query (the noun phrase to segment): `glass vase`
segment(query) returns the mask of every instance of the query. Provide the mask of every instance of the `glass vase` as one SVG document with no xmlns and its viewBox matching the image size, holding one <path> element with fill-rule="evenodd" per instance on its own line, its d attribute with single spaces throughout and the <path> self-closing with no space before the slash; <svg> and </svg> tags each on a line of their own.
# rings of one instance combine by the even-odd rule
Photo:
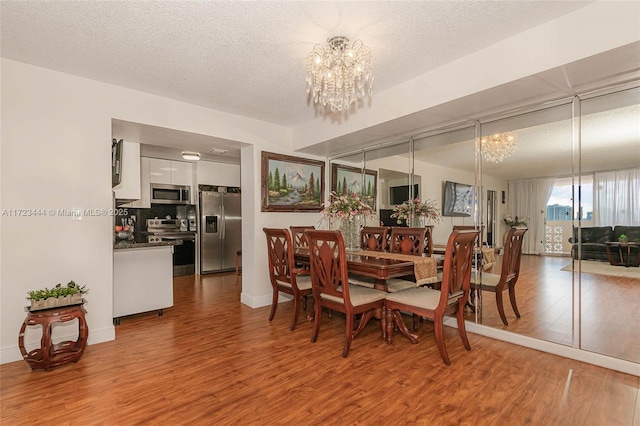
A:
<svg viewBox="0 0 640 426">
<path fill-rule="evenodd" d="M 410 227 L 412 227 L 421 228 L 426 226 L 426 221 L 425 216 L 421 215 L 414 215 L 410 222 Z"/>
<path fill-rule="evenodd" d="M 358 217 L 352 217 L 352 220 L 342 220 L 340 226 L 340 231 L 343 237 L 346 251 L 355 251 L 360 250 L 360 221 Z"/>
</svg>

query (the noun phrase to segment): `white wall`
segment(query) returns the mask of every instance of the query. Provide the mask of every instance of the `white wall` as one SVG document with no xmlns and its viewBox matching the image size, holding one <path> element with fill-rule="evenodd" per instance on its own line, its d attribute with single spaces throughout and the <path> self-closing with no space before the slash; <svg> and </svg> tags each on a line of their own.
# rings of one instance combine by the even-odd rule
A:
<svg viewBox="0 0 640 426">
<path fill-rule="evenodd" d="M 87 307 L 90 344 L 114 339 L 115 331 L 112 322 L 112 218 L 108 216 L 83 217 L 80 222 L 56 214 L 56 209 L 111 209 L 112 203 L 110 168 L 111 118 L 170 128 L 254 144 L 245 150 L 259 151 L 263 145 L 286 154 L 292 132 L 285 128 L 172 100 L 8 60 L 1 59 L 1 189 L 0 208 L 5 214 L 1 217 L 0 326 L 0 363 L 21 359 L 17 346 L 18 331 L 24 318 L 27 291 L 73 280 L 90 288 Z M 248 250 L 262 246 L 263 237 L 251 223 L 261 226 L 280 226 L 288 215 L 262 214 L 258 222 L 252 219 L 256 212 L 255 207 L 243 219 L 243 239 Z M 256 274 L 254 286 L 243 290 L 243 296 L 255 301 L 271 291 L 264 274 Z M 15 209 L 43 209 L 44 216 L 10 216 Z M 266 256 L 247 254 L 243 260 L 254 258 L 259 271 L 266 271 Z M 242 169 L 249 176 L 254 176 L 259 189 L 259 172 L 255 175 L 254 166 Z M 285 222 L 305 221 L 305 215 L 292 215 Z M 246 191 L 242 197 L 257 197 L 259 210 L 259 195 Z M 38 338 L 35 334 L 26 338 L 31 342 Z M 251 275 L 250 267 L 244 273 Z"/>
</svg>

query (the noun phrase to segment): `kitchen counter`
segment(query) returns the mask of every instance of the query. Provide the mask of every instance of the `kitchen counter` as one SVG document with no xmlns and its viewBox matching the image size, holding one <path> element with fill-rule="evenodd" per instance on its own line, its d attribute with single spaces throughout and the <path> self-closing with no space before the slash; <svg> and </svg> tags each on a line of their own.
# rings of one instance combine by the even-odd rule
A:
<svg viewBox="0 0 640 426">
<path fill-rule="evenodd" d="M 119 323 L 120 317 L 146 312 L 158 310 L 161 316 L 163 309 L 173 306 L 173 276 L 172 257 L 176 241 L 169 242 L 149 243 L 140 243 L 126 242 L 113 251 L 113 316 L 115 324 Z"/>
<path fill-rule="evenodd" d="M 173 241 L 151 242 L 153 243 L 145 242 L 123 241 L 116 242 L 113 246 L 114 250 L 129 249 L 146 248 L 155 247 L 170 246 L 179 245 L 183 244 L 182 240 L 171 240 Z"/>
</svg>

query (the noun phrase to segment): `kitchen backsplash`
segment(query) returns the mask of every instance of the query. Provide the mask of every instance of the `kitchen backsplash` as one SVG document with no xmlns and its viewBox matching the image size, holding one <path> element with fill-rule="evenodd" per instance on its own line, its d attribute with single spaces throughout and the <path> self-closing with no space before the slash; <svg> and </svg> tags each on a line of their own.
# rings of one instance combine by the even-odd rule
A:
<svg viewBox="0 0 640 426">
<path fill-rule="evenodd" d="M 164 218 L 169 215 L 172 218 L 196 218 L 194 205 L 186 206 L 153 204 L 150 209 L 132 208 L 121 208 L 121 210 L 126 210 L 127 215 L 120 215 L 115 218 L 115 224 L 121 224 L 123 219 L 127 220 L 135 217 L 134 234 L 134 238 L 136 242 L 146 242 L 146 237 L 144 233 L 146 232 L 146 220 L 156 218 Z"/>
</svg>

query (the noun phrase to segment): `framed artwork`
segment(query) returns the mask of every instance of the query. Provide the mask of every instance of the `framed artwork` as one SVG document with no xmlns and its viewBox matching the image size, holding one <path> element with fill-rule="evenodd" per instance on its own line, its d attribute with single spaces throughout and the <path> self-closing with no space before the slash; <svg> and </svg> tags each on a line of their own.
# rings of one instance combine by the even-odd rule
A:
<svg viewBox="0 0 640 426">
<path fill-rule="evenodd" d="M 360 168 L 341 165 L 336 163 L 332 164 L 331 184 L 331 190 L 339 194 L 350 192 L 360 195 L 363 201 L 374 209 L 376 208 L 377 180 L 377 171 L 365 169 L 365 175 L 364 186 L 362 180 L 362 172 Z"/>
<path fill-rule="evenodd" d="M 325 162 L 262 151 L 261 188 L 262 203 L 261 212 L 299 212 L 303 211 L 318 212 L 323 209 L 323 198 L 325 189 L 324 178 Z"/>
</svg>

